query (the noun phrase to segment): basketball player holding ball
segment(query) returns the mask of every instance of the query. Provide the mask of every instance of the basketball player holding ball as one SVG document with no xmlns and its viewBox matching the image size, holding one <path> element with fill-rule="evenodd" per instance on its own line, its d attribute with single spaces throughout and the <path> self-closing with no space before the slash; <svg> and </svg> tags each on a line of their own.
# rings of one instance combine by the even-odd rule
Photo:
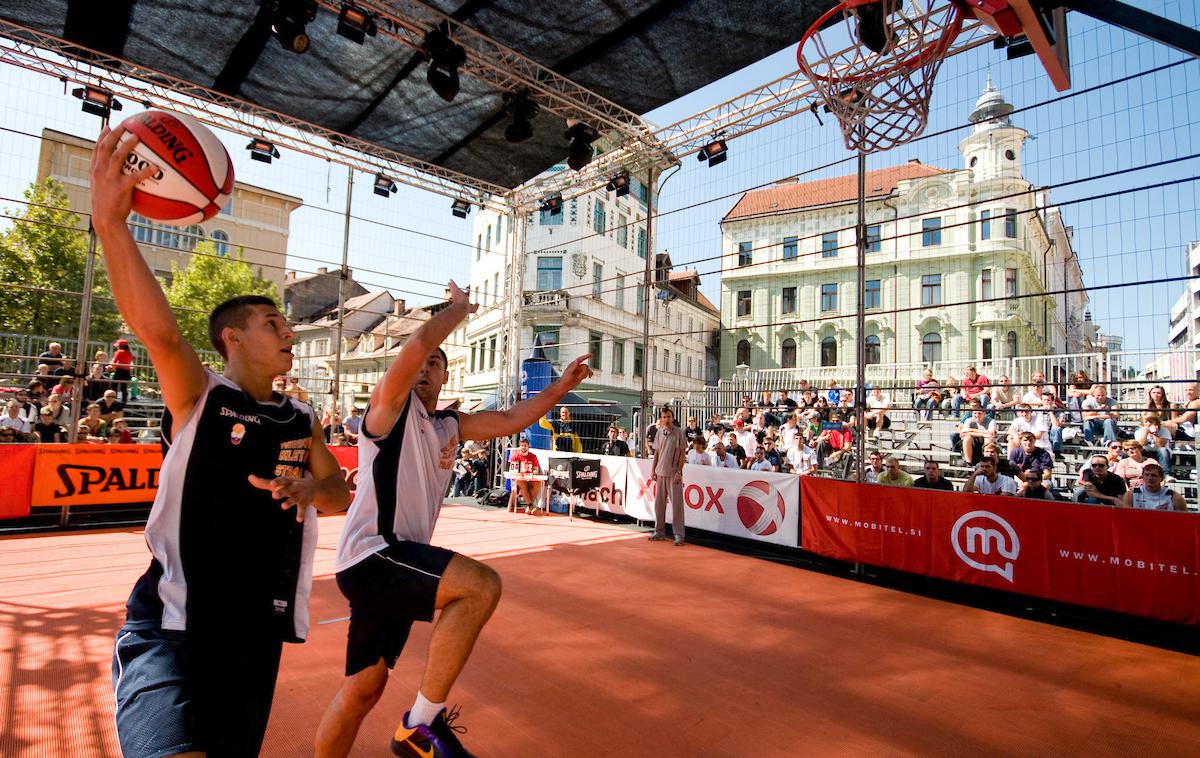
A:
<svg viewBox="0 0 1200 758">
<path fill-rule="evenodd" d="M 157 372 L 166 409 L 162 425 L 164 455 L 159 486 L 144 533 L 153 559 L 127 601 L 126 622 L 117 637 L 112 663 L 118 737 L 124 758 L 160 758 L 173 755 L 256 756 L 260 750 L 271 707 L 283 641 L 302 642 L 309 626 L 307 606 L 317 529 L 315 513 L 345 510 L 350 492 L 309 407 L 272 391 L 271 379 L 291 369 L 293 333 L 271 299 L 255 296 L 233 298 L 217 307 L 209 318 L 209 337 L 227 363 L 222 376 L 205 369 L 180 332 L 157 280 L 143 259 L 126 225 L 135 186 L 161 169 L 154 165 L 122 172 L 138 140 L 120 127 L 102 132 L 91 164 L 92 222 L 101 244 L 113 293 L 124 320 L 143 343 Z"/>
<path fill-rule="evenodd" d="M 350 604 L 345 681 L 321 720 L 316 741 L 317 758 L 348 755 L 363 719 L 379 700 L 414 621 L 432 621 L 436 611 L 441 611 L 433 628 L 423 676 L 412 708 L 401 718 L 390 745 L 394 754 L 416 758 L 456 758 L 469 756 L 455 735 L 457 710 L 446 712 L 449 690 L 464 667 L 478 635 L 498 603 L 502 587 L 497 573 L 482 563 L 429 544 L 452 470 L 459 439 L 486 440 L 518 433 L 542 417 L 590 373 L 587 354 L 573 361 L 553 385 L 507 410 L 472 414 L 437 410 L 438 396 L 449 375 L 441 343 L 477 306 L 451 281 L 451 303 L 414 332 L 373 392 L 359 434 L 359 483 L 337 548 L 337 583 Z"/>
</svg>

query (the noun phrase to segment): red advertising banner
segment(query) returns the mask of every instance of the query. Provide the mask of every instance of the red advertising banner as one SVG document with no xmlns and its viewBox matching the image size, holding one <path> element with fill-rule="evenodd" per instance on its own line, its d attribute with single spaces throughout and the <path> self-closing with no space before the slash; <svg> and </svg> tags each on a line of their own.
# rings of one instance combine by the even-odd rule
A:
<svg viewBox="0 0 1200 758">
<path fill-rule="evenodd" d="M 337 460 L 352 494 L 355 492 L 356 488 L 358 473 L 358 448 L 350 446 L 332 446 L 328 448 L 333 454 Z"/>
<path fill-rule="evenodd" d="M 826 556 L 1179 623 L 1200 624 L 1200 518 L 1196 514 L 1119 509 L 1054 502 L 858 484 L 818 478 L 801 477 L 801 547 Z"/>
<path fill-rule="evenodd" d="M 155 497 L 162 460 L 161 448 L 155 445 L 98 445 L 88 444 L 56 445 L 38 445 L 31 495 L 32 504 L 38 506 L 117 504 L 151 502 Z"/>
<path fill-rule="evenodd" d="M 30 444 L 4 444 L 3 453 L 0 457 L 0 481 L 3 485 L 0 489 L 0 519 L 17 518 L 29 515 L 31 504 L 30 496 L 37 446 Z"/>
</svg>

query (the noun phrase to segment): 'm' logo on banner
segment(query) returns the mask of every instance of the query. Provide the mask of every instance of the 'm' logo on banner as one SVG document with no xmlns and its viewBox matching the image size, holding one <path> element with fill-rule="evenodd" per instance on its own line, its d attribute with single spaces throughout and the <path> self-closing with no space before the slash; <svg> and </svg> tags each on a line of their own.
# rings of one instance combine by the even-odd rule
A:
<svg viewBox="0 0 1200 758">
<path fill-rule="evenodd" d="M 1018 557 L 1020 549 L 1019 539 L 1013 527 L 1002 518 L 990 512 L 979 510 L 966 513 L 955 522 L 951 534 L 951 541 L 955 552 L 961 560 L 969 566 L 981 571 L 997 573 L 1011 583 L 1013 582 L 1014 562 Z"/>
<path fill-rule="evenodd" d="M 782 525 L 786 514 L 785 504 L 782 494 L 775 490 L 767 482 L 755 480 L 744 485 L 737 497 L 737 509 L 739 517 L 744 526 L 753 534 L 763 536 L 774 534 Z"/>
</svg>

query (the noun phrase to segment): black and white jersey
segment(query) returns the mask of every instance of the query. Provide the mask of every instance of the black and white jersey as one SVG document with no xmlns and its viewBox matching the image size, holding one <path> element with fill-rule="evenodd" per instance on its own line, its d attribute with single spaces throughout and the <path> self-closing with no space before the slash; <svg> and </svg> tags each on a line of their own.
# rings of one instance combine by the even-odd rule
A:
<svg viewBox="0 0 1200 758">
<path fill-rule="evenodd" d="M 308 632 L 308 605 L 317 528 L 316 511 L 310 506 L 302 524 L 296 521 L 294 509 L 284 510 L 269 492 L 250 485 L 248 475 L 303 477 L 308 475 L 314 417 L 310 406 L 276 393 L 271 401 L 259 403 L 228 379 L 208 371 L 207 386 L 192 412 L 176 429 L 169 413 L 163 419 L 164 456 L 157 493 L 144 534 L 153 557 L 149 570 L 139 579 L 127 604 L 127 621 L 192 633 L 227 633 L 230 629 L 301 642 Z"/>
<path fill-rule="evenodd" d="M 359 440 L 359 472 L 354 500 L 350 507 L 337 550 L 336 570 L 341 572 L 390 544 L 408 541 L 429 544 L 451 475 L 459 440 L 459 417 L 456 411 L 440 411 L 430 414 L 413 391 L 392 429 L 381 438 L 367 435 L 366 426 L 371 410 L 368 406 Z"/>
</svg>

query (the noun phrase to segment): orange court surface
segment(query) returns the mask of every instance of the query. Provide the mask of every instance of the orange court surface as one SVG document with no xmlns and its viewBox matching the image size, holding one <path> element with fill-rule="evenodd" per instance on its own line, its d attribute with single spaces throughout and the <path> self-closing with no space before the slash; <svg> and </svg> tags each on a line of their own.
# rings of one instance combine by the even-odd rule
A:
<svg viewBox="0 0 1200 758">
<path fill-rule="evenodd" d="M 487 562 L 504 577 L 504 596 L 450 699 L 462 705 L 463 743 L 480 756 L 1122 755 L 1200 756 L 1200 659 L 1186 654 L 999 614 L 695 545 L 646 542 L 645 535 L 626 526 L 557 517 L 541 518 L 465 506 L 445 508 L 434 541 Z M 149 560 L 140 528 L 9 537 L 0 541 L 0 757 L 117 756 L 110 671 L 113 635 L 122 622 L 125 596 Z M 341 681 L 347 609 L 331 571 L 342 516 L 322 518 L 307 644 L 286 646 L 263 756 L 310 756 L 317 722 Z M 354 756 L 386 756 L 394 723 L 413 701 L 430 626 L 418 623 L 384 696 L 360 732 Z"/>
</svg>

